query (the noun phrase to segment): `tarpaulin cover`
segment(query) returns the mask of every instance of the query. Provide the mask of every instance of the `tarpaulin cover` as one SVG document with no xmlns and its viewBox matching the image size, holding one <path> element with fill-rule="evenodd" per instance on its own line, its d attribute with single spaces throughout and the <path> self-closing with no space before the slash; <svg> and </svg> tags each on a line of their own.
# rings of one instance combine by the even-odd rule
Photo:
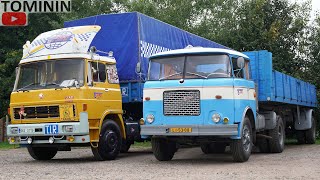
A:
<svg viewBox="0 0 320 180">
<path fill-rule="evenodd" d="M 176 49 L 184 48 L 189 45 L 196 46 L 222 48 L 228 48 L 217 43 L 195 35 L 163 22 L 140 13 L 133 12 L 131 13 L 126 13 L 102 15 L 95 16 L 72 21 L 65 22 L 65 27 L 89 25 L 97 25 L 101 26 L 101 29 L 93 40 L 90 46 L 95 46 L 98 50 L 106 52 L 113 51 L 114 56 L 117 61 L 117 65 L 120 81 L 144 81 L 148 70 L 148 57 L 156 53 Z M 141 62 L 141 73 L 136 73 L 136 66 L 138 62 Z M 108 55 L 99 53 L 101 55 Z"/>
</svg>

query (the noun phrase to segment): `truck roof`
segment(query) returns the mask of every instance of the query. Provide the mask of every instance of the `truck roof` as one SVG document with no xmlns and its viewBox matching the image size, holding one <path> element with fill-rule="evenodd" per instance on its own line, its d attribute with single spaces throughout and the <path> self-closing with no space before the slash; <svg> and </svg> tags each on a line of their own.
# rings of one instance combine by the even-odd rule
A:
<svg viewBox="0 0 320 180">
<path fill-rule="evenodd" d="M 174 55 L 181 54 L 187 54 L 204 53 L 225 53 L 227 54 L 239 56 L 249 59 L 250 58 L 246 55 L 237 51 L 228 49 L 216 48 L 210 48 L 196 47 L 192 47 L 190 48 L 180 49 L 163 52 L 158 53 L 151 56 L 150 58 L 152 58 L 162 56 Z"/>
</svg>

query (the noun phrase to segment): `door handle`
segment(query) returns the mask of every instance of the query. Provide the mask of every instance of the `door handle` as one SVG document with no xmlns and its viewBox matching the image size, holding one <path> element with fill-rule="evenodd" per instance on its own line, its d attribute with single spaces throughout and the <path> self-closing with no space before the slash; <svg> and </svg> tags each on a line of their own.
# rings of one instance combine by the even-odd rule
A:
<svg viewBox="0 0 320 180">
<path fill-rule="evenodd" d="M 106 92 L 108 92 L 110 90 L 106 88 L 105 91 Z"/>
</svg>

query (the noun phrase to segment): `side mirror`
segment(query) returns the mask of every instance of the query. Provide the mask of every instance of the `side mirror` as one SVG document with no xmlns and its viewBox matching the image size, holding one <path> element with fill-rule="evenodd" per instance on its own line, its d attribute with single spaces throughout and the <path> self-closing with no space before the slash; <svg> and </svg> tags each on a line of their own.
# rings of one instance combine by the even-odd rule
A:
<svg viewBox="0 0 320 180">
<path fill-rule="evenodd" d="M 243 69 L 245 64 L 245 59 L 242 57 L 238 57 L 237 60 L 237 66 L 241 69 Z"/>
<path fill-rule="evenodd" d="M 141 73 L 141 63 L 139 61 L 136 65 L 136 71 L 137 73 Z"/>
</svg>

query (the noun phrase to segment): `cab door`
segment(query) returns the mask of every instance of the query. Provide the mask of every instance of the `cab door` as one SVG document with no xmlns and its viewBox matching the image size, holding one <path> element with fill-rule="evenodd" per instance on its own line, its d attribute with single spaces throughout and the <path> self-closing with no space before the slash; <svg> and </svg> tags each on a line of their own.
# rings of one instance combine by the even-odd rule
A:
<svg viewBox="0 0 320 180">
<path fill-rule="evenodd" d="M 237 58 L 232 58 L 233 67 L 234 81 L 234 98 L 235 118 L 235 122 L 241 122 L 243 114 L 246 108 L 250 108 L 254 111 L 255 111 L 256 103 L 254 95 L 255 93 L 255 87 L 254 83 L 251 79 L 250 81 L 250 76 L 249 61 L 245 59 L 245 63 L 243 68 L 238 67 L 237 62 Z"/>
<path fill-rule="evenodd" d="M 120 89 L 118 81 L 114 81 L 115 77 L 117 79 L 118 77 L 115 66 L 102 61 L 88 61 L 88 76 L 89 94 L 87 95 L 91 101 L 90 105 L 88 104 L 89 119 L 101 119 L 103 115 L 104 115 L 106 111 L 121 110 L 121 102 Z M 110 67 L 114 67 L 111 72 Z M 113 77 L 113 82 L 112 80 Z"/>
</svg>

